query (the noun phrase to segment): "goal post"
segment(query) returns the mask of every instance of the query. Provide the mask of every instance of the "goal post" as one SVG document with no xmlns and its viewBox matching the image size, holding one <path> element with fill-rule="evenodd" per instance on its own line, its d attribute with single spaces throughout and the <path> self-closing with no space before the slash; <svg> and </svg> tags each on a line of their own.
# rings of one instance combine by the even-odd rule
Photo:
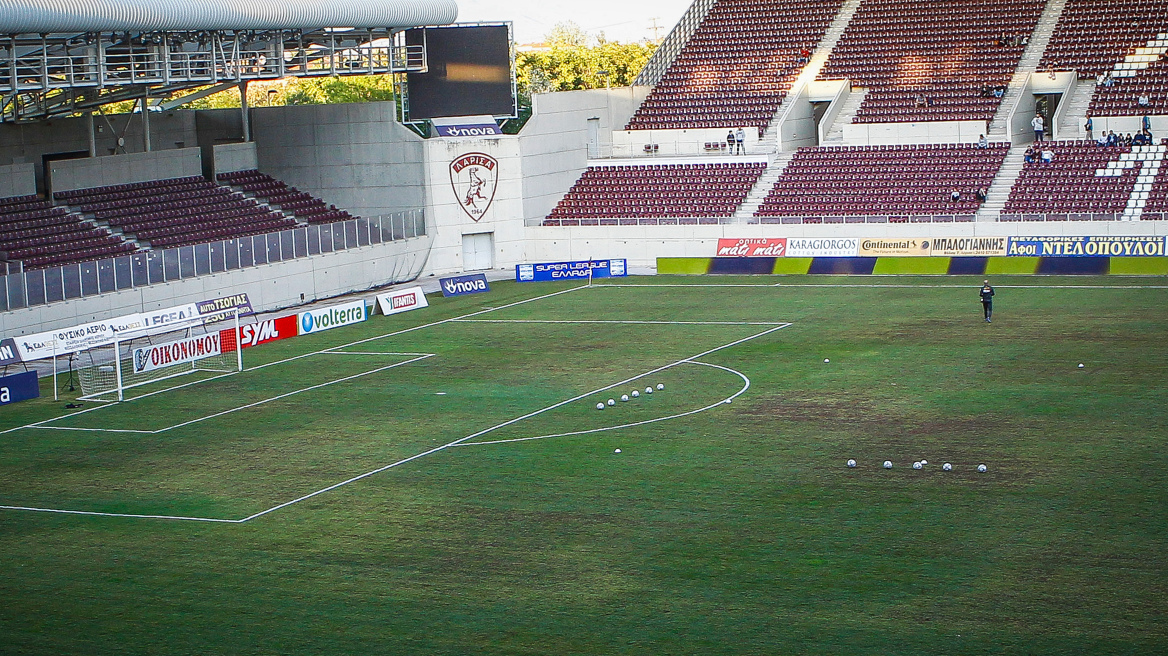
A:
<svg viewBox="0 0 1168 656">
<path fill-rule="evenodd" d="M 217 320 L 208 322 L 207 317 L 196 317 L 171 323 L 162 328 L 129 330 L 115 333 L 113 342 L 79 352 L 77 373 L 82 392 L 81 399 L 98 400 L 115 395 L 118 401 L 124 400 L 125 390 L 175 377 L 200 372 L 231 373 L 243 370 L 239 315 L 236 308 L 216 316 Z"/>
</svg>

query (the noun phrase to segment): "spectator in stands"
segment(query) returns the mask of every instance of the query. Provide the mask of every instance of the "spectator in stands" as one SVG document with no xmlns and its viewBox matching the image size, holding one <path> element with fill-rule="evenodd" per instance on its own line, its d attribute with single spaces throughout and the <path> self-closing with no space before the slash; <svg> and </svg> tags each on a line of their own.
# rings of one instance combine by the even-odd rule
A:
<svg viewBox="0 0 1168 656">
<path fill-rule="evenodd" d="M 1093 124 L 1092 117 L 1088 116 L 1086 120 L 1085 126 L 1086 139 L 1090 140 L 1093 139 Z"/>
<path fill-rule="evenodd" d="M 999 86 L 994 89 L 993 94 L 994 97 L 999 99 L 1003 97 L 1004 93 L 1005 93 L 1006 87 L 1002 86 Z"/>
<path fill-rule="evenodd" d="M 914 107 L 919 108 L 923 108 L 927 106 L 927 102 L 926 98 L 923 93 L 918 93 L 915 99 Z"/>
<path fill-rule="evenodd" d="M 1144 115 L 1141 120 L 1141 126 L 1142 130 L 1150 132 L 1151 124 L 1150 120 L 1150 116 Z"/>
<path fill-rule="evenodd" d="M 1058 67 L 1058 62 L 1056 61 L 1048 65 L 1048 75 L 1049 79 L 1054 80 L 1056 79 L 1056 67 Z"/>
<path fill-rule="evenodd" d="M 1054 156 L 1053 151 L 1048 148 L 1041 151 L 1041 160 L 1043 164 L 1048 164 L 1052 163 Z"/>
<path fill-rule="evenodd" d="M 1102 85 L 1105 87 L 1112 87 L 1114 83 L 1114 79 L 1110 72 L 1107 72 L 1104 76 Z"/>
<path fill-rule="evenodd" d="M 1127 146 L 1131 146 L 1133 141 L 1133 137 L 1131 133 L 1127 133 L 1123 138 L 1123 145 Z"/>
<path fill-rule="evenodd" d="M 745 154 L 745 142 L 746 138 L 745 133 L 743 128 L 739 127 L 735 133 L 735 138 L 737 146 L 737 154 Z"/>
<path fill-rule="evenodd" d="M 1033 147 L 1028 147 L 1024 153 L 1024 163 L 1033 163 L 1035 160 L 1035 153 Z"/>
<path fill-rule="evenodd" d="M 975 197 L 979 203 L 983 203 L 986 201 L 988 194 L 987 190 L 983 186 L 975 191 Z"/>
<path fill-rule="evenodd" d="M 730 130 L 726 137 L 726 142 L 729 154 L 733 154 L 735 149 L 736 139 L 734 131 Z"/>
<path fill-rule="evenodd" d="M 1100 72 L 1097 76 L 1096 80 L 1097 82 L 1097 86 L 1104 86 L 1106 80 L 1108 76 L 1106 72 Z"/>
<path fill-rule="evenodd" d="M 1144 131 L 1136 134 L 1133 138 L 1132 145 L 1135 146 L 1139 146 L 1148 145 L 1148 141 Z"/>
<path fill-rule="evenodd" d="M 1108 139 L 1108 135 L 1106 130 L 1102 130 L 1096 140 L 1097 145 L 1104 147 L 1109 146 Z"/>
<path fill-rule="evenodd" d="M 1112 147 L 1119 145 L 1119 140 L 1113 130 L 1108 132 L 1107 137 L 1107 146 Z"/>
<path fill-rule="evenodd" d="M 796 59 L 796 63 L 805 64 L 810 60 L 811 52 L 808 48 L 804 47 L 800 49 L 798 57 Z"/>
<path fill-rule="evenodd" d="M 982 86 L 980 93 L 980 97 L 984 98 L 988 98 L 993 96 L 995 89 L 987 84 Z"/>
<path fill-rule="evenodd" d="M 951 193 L 951 202 L 960 202 L 962 199 L 962 195 L 960 190 L 955 188 Z"/>
<path fill-rule="evenodd" d="M 1146 91 L 1140 94 L 1137 99 L 1137 105 L 1140 107 L 1148 107 L 1150 104 L 1150 97 Z"/>
<path fill-rule="evenodd" d="M 988 140 L 984 134 L 981 134 L 977 143 L 977 147 L 980 149 L 987 149 L 989 146 Z"/>
<path fill-rule="evenodd" d="M 1044 120 L 1041 113 L 1036 113 L 1035 117 L 1031 121 L 1035 137 L 1035 142 L 1039 142 L 1043 141 L 1044 131 Z"/>
</svg>

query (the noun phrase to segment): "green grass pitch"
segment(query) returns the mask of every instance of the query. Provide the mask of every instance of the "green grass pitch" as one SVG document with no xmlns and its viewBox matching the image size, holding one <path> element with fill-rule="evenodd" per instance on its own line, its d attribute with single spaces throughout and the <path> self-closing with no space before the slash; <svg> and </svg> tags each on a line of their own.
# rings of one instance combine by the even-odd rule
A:
<svg viewBox="0 0 1168 656">
<path fill-rule="evenodd" d="M 1162 278 L 997 277 L 994 324 L 983 323 L 975 279 L 948 277 L 656 277 L 573 285 L 496 283 L 489 294 L 431 301 L 429 309 L 248 349 L 243 373 L 72 415 L 42 380 L 42 399 L 0 409 L 0 505 L 105 514 L 0 510 L 0 654 L 1149 654 L 1168 644 L 1168 320 L 1168 287 Z M 179 378 L 130 395 L 192 382 Z"/>
</svg>

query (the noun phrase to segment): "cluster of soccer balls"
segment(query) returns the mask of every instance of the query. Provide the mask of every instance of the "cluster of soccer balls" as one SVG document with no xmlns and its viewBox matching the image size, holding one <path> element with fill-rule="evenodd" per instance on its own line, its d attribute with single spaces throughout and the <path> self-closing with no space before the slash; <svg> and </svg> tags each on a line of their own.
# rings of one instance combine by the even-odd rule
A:
<svg viewBox="0 0 1168 656">
<path fill-rule="evenodd" d="M 923 459 L 913 463 L 912 468 L 919 471 L 929 464 L 927 460 Z M 951 463 L 945 462 L 942 466 L 942 470 L 947 472 L 952 471 L 953 467 Z M 986 464 L 980 464 L 975 469 L 980 473 L 984 473 L 988 471 Z M 883 462 L 883 469 L 893 469 L 893 462 L 887 460 Z M 853 468 L 857 467 L 857 462 L 853 459 L 849 459 L 846 464 L 848 468 Z"/>
<path fill-rule="evenodd" d="M 642 392 L 634 388 L 629 394 L 623 394 L 620 398 L 620 402 L 628 402 L 632 398 L 638 398 Z M 597 410 L 601 410 L 605 409 L 606 405 L 610 407 L 616 405 L 616 399 L 611 398 L 604 402 L 599 402 L 595 405 Z M 655 391 L 653 386 L 647 386 L 644 390 L 644 394 L 651 394 Z M 660 391 L 665 389 L 665 385 L 659 382 L 656 386 L 656 390 Z"/>
</svg>

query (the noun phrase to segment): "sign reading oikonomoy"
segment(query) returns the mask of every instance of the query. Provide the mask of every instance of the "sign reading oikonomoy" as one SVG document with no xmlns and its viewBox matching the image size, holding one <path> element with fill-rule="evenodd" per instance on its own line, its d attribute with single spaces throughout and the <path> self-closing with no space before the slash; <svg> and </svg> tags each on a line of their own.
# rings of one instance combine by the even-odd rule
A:
<svg viewBox="0 0 1168 656">
<path fill-rule="evenodd" d="M 516 280 L 522 282 L 618 277 L 627 277 L 626 259 L 615 259 L 613 260 L 600 260 L 548 263 L 529 264 L 516 266 Z"/>
<path fill-rule="evenodd" d="M 440 279 L 440 285 L 444 296 L 448 297 L 485 292 L 489 291 L 489 286 L 485 274 L 479 274 L 467 275 Z"/>
<path fill-rule="evenodd" d="M 1007 255 L 1012 256 L 1051 257 L 1141 257 L 1166 256 L 1165 236 L 1059 236 L 1055 237 L 1010 237 Z"/>
<path fill-rule="evenodd" d="M 359 322 L 364 321 L 366 317 L 366 309 L 363 299 L 348 303 L 304 312 L 298 314 L 299 335 L 305 335 Z"/>
<path fill-rule="evenodd" d="M 424 307 L 428 307 L 428 302 L 421 287 L 414 287 L 376 296 L 383 315 L 391 315 Z"/>
<path fill-rule="evenodd" d="M 220 333 L 215 332 L 159 345 L 155 345 L 134 349 L 133 354 L 133 368 L 135 373 L 145 372 L 165 367 L 222 354 L 222 343 Z"/>
</svg>

